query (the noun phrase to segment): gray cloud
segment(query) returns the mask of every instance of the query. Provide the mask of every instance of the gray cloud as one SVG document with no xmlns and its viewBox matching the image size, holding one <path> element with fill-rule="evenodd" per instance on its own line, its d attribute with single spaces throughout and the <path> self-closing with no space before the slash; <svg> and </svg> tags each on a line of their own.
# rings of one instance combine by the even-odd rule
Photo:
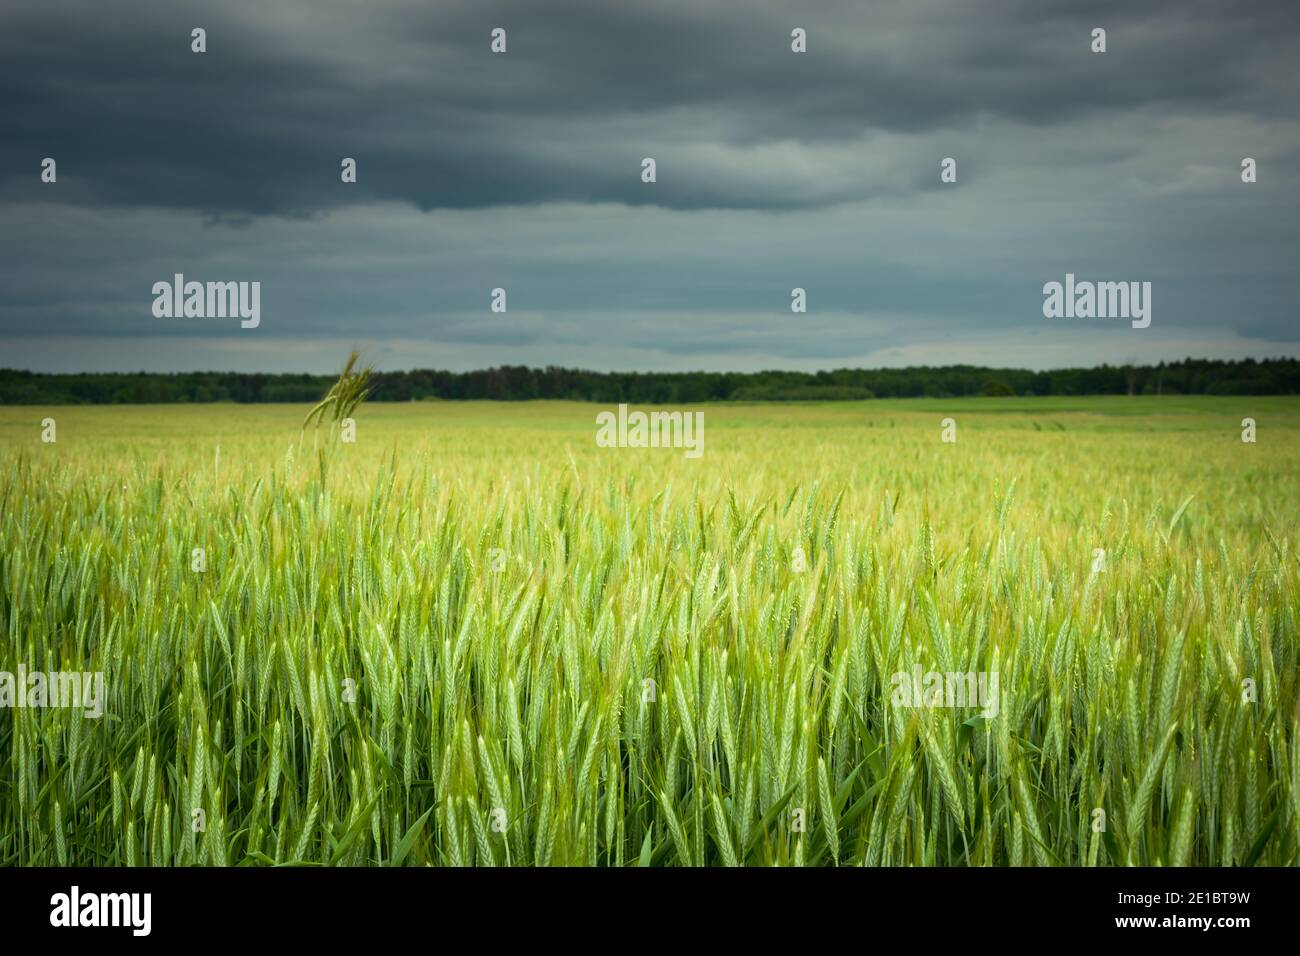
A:
<svg viewBox="0 0 1300 956">
<path fill-rule="evenodd" d="M 370 341 L 390 366 L 570 362 L 606 367 L 816 367 L 1000 355 L 997 364 L 1055 365 L 1189 354 L 1296 354 L 1299 133 L 1294 100 L 1300 9 L 1296 4 L 1029 0 L 785 3 L 672 1 L 536 3 L 296 0 L 271 4 L 54 0 L 0 11 L 0 257 L 0 345 L 39 367 L 160 361 L 188 369 L 236 359 L 251 367 L 332 367 L 338 342 Z M 1040 286 L 1070 272 L 1093 278 L 1150 280 L 1156 285 L 1156 322 L 1140 338 L 1120 327 L 1046 327 Z M 264 321 L 256 336 L 200 320 L 155 320 L 149 286 L 177 271 L 192 278 L 262 280 Z M 102 345 L 116 338 L 148 342 L 153 357 Z M 507 287 L 510 312 L 488 313 L 488 291 Z M 1239 182 L 1241 156 L 1260 161 L 1260 183 Z M 939 160 L 958 158 L 959 184 L 939 183 Z M 41 157 L 59 160 L 58 185 L 39 183 Z M 789 313 L 791 287 L 808 289 L 810 313 Z M 792 27 L 808 29 L 809 54 L 788 52 Z M 358 158 L 359 183 L 339 182 L 341 157 Z M 1108 29 L 1108 53 L 1088 52 L 1091 27 Z M 189 52 L 191 27 L 208 29 L 208 54 Z M 489 53 L 489 31 L 509 30 L 509 53 Z M 657 158 L 659 182 L 640 182 L 641 157 Z"/>
<path fill-rule="evenodd" d="M 1294 57 L 1300 17 L 1295 4 L 1117 3 L 1079 5 L 1023 0 L 954 5 L 944 0 L 821 4 L 814 12 L 776 3 L 602 2 L 499 3 L 494 0 L 355 4 L 336 2 L 129 3 L 110 12 L 97 0 L 51 0 L 6 14 L 0 36 L 0 84 L 12 122 L 0 166 L 0 190 L 15 198 L 45 198 L 30 173 L 32 156 L 55 155 L 63 167 L 62 193 L 98 202 L 195 208 L 219 216 L 272 213 L 306 215 L 347 202 L 397 199 L 425 210 L 550 201 L 613 201 L 683 208 L 804 208 L 914 189 L 918 179 L 904 166 L 865 177 L 850 146 L 870 132 L 902 134 L 969 129 L 986 117 L 1051 128 L 1102 112 L 1148 109 L 1292 118 Z M 341 188 L 337 166 L 344 155 L 357 157 L 363 174 L 354 188 Z M 639 182 L 639 161 L 653 154 L 665 170 L 654 190 Z M 1111 49 L 1102 57 L 1088 51 L 1089 29 L 1105 23 Z M 790 55 L 789 32 L 796 24 L 809 30 L 810 54 Z M 496 57 L 487 46 L 494 25 L 509 30 L 510 52 Z M 210 50 L 200 57 L 189 52 L 189 29 L 206 27 Z"/>
</svg>

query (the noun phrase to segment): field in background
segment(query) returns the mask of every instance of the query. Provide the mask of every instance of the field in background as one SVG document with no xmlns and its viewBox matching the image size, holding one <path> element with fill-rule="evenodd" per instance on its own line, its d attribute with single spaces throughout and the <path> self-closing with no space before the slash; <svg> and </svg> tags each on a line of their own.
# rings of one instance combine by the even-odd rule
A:
<svg viewBox="0 0 1300 956">
<path fill-rule="evenodd" d="M 74 709 L 0 709 L 0 864 L 225 864 L 303 861 L 351 864 L 1300 864 L 1300 657 L 1296 524 L 1300 487 L 1300 401 L 1288 398 L 1147 397 L 882 401 L 819 405 L 706 405 L 703 458 L 672 449 L 597 448 L 594 404 L 415 403 L 362 405 L 354 445 L 300 426 L 307 406 L 0 407 L 0 671 L 103 671 L 108 702 L 97 721 Z M 982 718 L 979 707 L 899 707 L 892 675 L 920 671 L 997 674 L 998 715 Z M 1242 418 L 1257 420 L 1258 442 L 1242 443 Z M 940 442 L 942 418 L 956 421 L 956 444 Z M 56 419 L 57 442 L 40 442 L 45 417 Z"/>
</svg>

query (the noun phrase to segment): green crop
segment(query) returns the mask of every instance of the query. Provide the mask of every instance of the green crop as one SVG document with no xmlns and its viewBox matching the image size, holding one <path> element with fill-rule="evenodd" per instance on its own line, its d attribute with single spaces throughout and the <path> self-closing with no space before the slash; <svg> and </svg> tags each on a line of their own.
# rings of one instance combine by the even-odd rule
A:
<svg viewBox="0 0 1300 956">
<path fill-rule="evenodd" d="M 703 406 L 709 435 L 705 456 L 689 461 L 679 449 L 596 448 L 594 406 L 566 403 L 365 405 L 363 377 L 318 411 L 356 416 L 355 444 L 331 434 L 304 440 L 302 406 L 0 408 L 0 670 L 103 672 L 106 698 L 98 720 L 73 707 L 0 708 L 0 863 L 11 865 L 1068 865 L 1300 864 L 1300 672 L 1296 506 L 1300 498 L 1300 404 L 1292 399 L 1002 399 L 791 406 Z M 997 706 L 899 706 L 893 697 L 899 674 L 996 675 Z M 1244 416 L 1259 420 L 1258 442 L 1240 441 Z M 57 420 L 57 442 L 40 442 L 43 417 Z M 941 442 L 940 419 L 955 419 L 957 443 Z"/>
</svg>

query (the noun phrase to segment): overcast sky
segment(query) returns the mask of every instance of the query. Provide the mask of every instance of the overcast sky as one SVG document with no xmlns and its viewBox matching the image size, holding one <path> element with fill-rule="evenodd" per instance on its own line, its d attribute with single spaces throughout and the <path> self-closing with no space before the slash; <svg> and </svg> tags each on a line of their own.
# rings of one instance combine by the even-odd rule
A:
<svg viewBox="0 0 1300 956">
<path fill-rule="evenodd" d="M 45 0 L 0 6 L 0 365 L 50 371 L 161 370 L 333 371 L 356 343 L 383 369 L 559 364 L 598 369 L 794 369 L 963 363 L 1042 368 L 1183 358 L 1300 355 L 1300 121 L 1300 4 L 1290 0 L 1114 0 L 821 0 L 568 0 L 223 0 L 217 3 Z M 232 319 L 154 317 L 152 285 L 179 272 L 196 281 L 261 281 L 261 325 L 248 330 Z M 1042 286 L 1069 273 L 1081 280 L 1152 282 L 1152 322 L 1044 318 Z M 791 288 L 806 288 L 808 312 L 791 313 Z M 342 157 L 357 158 L 358 182 L 341 182 Z M 207 53 L 191 52 L 192 28 L 207 29 Z M 957 183 L 939 181 L 944 157 L 957 160 Z M 494 287 L 507 289 L 507 313 L 489 310 Z M 793 28 L 807 30 L 807 54 L 790 51 Z M 1242 158 L 1257 160 L 1258 182 L 1242 183 Z M 656 159 L 657 183 L 642 183 L 642 158 Z M 57 183 L 41 182 L 43 158 L 57 160 Z M 1091 52 L 1093 28 L 1106 28 L 1106 53 Z M 507 53 L 489 49 L 495 27 L 506 29 Z"/>
</svg>

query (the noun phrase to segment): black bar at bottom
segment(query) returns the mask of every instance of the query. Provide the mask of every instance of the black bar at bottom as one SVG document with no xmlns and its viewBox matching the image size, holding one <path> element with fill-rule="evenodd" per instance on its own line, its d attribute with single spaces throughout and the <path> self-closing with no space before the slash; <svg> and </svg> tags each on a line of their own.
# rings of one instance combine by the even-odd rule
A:
<svg viewBox="0 0 1300 956">
<path fill-rule="evenodd" d="M 213 869 L 8 869 L 0 870 L 0 910 L 7 945 L 35 937 L 76 937 L 80 944 L 101 940 L 256 944 L 277 942 L 380 945 L 390 932 L 429 934 L 443 941 L 478 939 L 494 948 L 511 943 L 568 942 L 583 945 L 676 939 L 711 937 L 733 941 L 782 928 L 795 934 L 848 933 L 864 941 L 905 937 L 943 943 L 969 932 L 971 940 L 1041 942 L 1045 937 L 1072 942 L 1101 938 L 1187 941 L 1194 936 L 1221 946 L 1248 938 L 1292 938 L 1300 899 L 1300 869 L 1044 869 L 600 870 L 593 869 L 513 870 L 261 868 Z"/>
</svg>

